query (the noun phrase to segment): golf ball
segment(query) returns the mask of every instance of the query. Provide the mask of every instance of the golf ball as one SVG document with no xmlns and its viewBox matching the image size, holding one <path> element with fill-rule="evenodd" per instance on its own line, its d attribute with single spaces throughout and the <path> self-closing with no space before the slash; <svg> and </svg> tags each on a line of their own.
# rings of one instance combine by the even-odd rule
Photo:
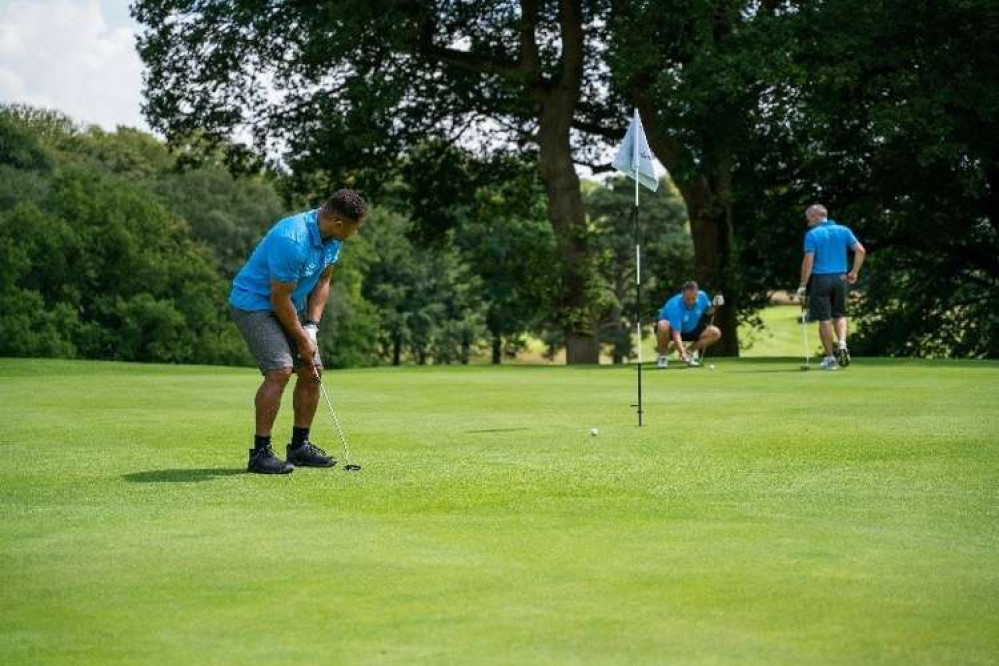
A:
<svg viewBox="0 0 999 666">
<path fill-rule="evenodd" d="M 598 434 L 598 429 L 595 427 L 594 427 L 590 429 L 590 432 L 591 436 L 597 436 Z"/>
<path fill-rule="evenodd" d="M 708 366 L 710 370 L 715 370 L 715 366 L 716 365 L 712 364 Z"/>
</svg>

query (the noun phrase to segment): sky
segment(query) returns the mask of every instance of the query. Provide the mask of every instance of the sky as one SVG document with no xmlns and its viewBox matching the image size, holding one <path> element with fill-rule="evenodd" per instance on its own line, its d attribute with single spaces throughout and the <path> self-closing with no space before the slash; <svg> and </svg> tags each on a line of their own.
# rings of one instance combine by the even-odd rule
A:
<svg viewBox="0 0 999 666">
<path fill-rule="evenodd" d="M 0 0 L 0 103 L 20 103 L 59 110 L 78 122 L 96 124 L 111 131 L 120 125 L 149 130 L 141 114 L 142 64 L 135 50 L 135 38 L 139 30 L 138 25 L 129 17 L 129 0 Z"/>
</svg>

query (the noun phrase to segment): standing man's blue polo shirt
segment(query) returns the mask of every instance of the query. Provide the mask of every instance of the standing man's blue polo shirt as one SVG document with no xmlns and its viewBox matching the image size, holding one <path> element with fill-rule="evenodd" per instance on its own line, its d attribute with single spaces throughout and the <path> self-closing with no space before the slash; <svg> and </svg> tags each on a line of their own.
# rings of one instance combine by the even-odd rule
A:
<svg viewBox="0 0 999 666">
<path fill-rule="evenodd" d="M 827 219 L 812 227 L 805 235 L 804 244 L 804 254 L 815 254 L 812 271 L 813 275 L 843 274 L 847 272 L 847 249 L 853 249 L 859 242 L 848 227 L 839 224 L 832 220 Z"/>
<path fill-rule="evenodd" d="M 689 307 L 683 302 L 682 292 L 669 299 L 661 309 L 659 315 L 659 320 L 667 320 L 672 328 L 683 333 L 688 333 L 696 329 L 704 313 L 711 305 L 710 297 L 703 290 L 699 290 L 697 298 L 693 306 Z"/>
<path fill-rule="evenodd" d="M 318 226 L 319 210 L 315 209 L 282 219 L 275 224 L 259 243 L 247 262 L 234 278 L 229 299 L 230 306 L 243 310 L 252 311 L 271 311 L 271 282 L 297 283 L 291 297 L 295 308 L 299 313 L 305 309 L 307 299 L 326 267 L 338 261 L 342 241 L 334 238 L 323 243 Z"/>
</svg>

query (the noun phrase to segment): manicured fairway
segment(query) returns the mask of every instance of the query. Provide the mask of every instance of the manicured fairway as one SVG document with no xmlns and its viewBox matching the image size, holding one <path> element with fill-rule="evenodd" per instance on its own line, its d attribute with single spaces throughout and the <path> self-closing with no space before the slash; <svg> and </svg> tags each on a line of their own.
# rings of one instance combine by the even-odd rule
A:
<svg viewBox="0 0 999 666">
<path fill-rule="evenodd" d="M 797 359 L 717 361 L 718 369 L 646 371 L 647 426 L 634 426 L 634 368 L 507 367 L 386 368 L 332 373 L 328 380 L 362 473 L 306 469 L 278 478 L 243 474 L 257 374 L 252 370 L 0 359 L 0 664 L 123 664 L 371 663 L 988 664 L 999 660 L 999 364 L 859 360 L 842 373 L 797 372 Z M 330 452 L 337 448 L 322 405 L 314 438 Z M 290 395 L 278 429 L 281 454 L 290 425 Z"/>
</svg>

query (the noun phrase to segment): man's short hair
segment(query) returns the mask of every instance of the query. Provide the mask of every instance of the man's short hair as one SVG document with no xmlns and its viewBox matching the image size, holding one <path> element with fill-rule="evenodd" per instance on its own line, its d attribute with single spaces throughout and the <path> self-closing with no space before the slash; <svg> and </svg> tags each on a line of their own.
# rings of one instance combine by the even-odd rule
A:
<svg viewBox="0 0 999 666">
<path fill-rule="evenodd" d="M 808 217 L 813 213 L 817 213 L 823 218 L 828 218 L 828 211 L 822 204 L 816 203 L 808 207 L 805 212 L 806 217 Z"/>
<path fill-rule="evenodd" d="M 692 291 L 690 290 L 697 291 L 698 289 L 698 285 L 696 281 L 691 280 L 686 282 L 683 286 L 683 291 Z"/>
<path fill-rule="evenodd" d="M 368 205 L 358 192 L 350 189 L 341 189 L 336 192 L 323 203 L 321 210 L 328 215 L 334 215 L 356 221 L 361 219 L 367 213 Z"/>
</svg>

